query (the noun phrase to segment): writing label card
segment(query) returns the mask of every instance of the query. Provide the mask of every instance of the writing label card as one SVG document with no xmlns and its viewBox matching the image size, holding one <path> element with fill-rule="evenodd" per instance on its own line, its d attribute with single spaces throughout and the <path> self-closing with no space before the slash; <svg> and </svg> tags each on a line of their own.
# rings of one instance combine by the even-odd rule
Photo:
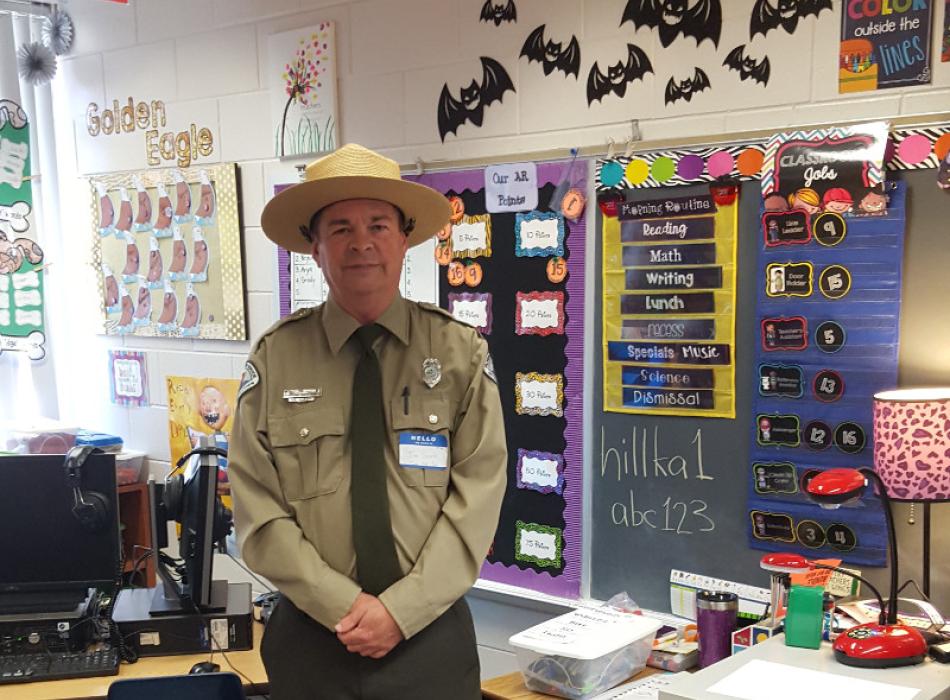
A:
<svg viewBox="0 0 950 700">
<path fill-rule="evenodd" d="M 715 235 L 715 217 L 696 217 L 684 219 L 665 219 L 624 221 L 621 225 L 621 231 L 620 238 L 622 243 L 640 243 L 645 242 L 654 243 L 667 241 L 672 242 L 712 239 Z"/>
<path fill-rule="evenodd" d="M 491 213 L 514 212 L 522 212 L 536 209 L 538 204 L 537 167 L 534 162 L 524 162 L 487 166 L 484 172 L 485 180 L 485 198 L 486 210 Z"/>
<path fill-rule="evenodd" d="M 546 567 L 560 568 L 563 537 L 561 529 L 533 523 L 528 523 L 518 520 L 515 527 L 515 558 L 520 561 L 530 562 L 539 566 Z"/>
<path fill-rule="evenodd" d="M 798 492 L 798 481 L 795 466 L 789 462 L 754 462 L 753 469 L 754 488 L 756 492 L 762 494 L 794 494 Z"/>
<path fill-rule="evenodd" d="M 484 215 L 464 216 L 461 222 L 453 225 L 451 233 L 452 249 L 452 256 L 457 259 L 466 258 L 473 258 L 481 256 L 491 257 L 491 219 L 489 215 Z"/>
<path fill-rule="evenodd" d="M 711 340 L 716 337 L 715 319 L 678 320 L 671 319 L 626 319 L 622 321 L 621 340 Z"/>
<path fill-rule="evenodd" d="M 627 290 L 654 290 L 677 289 L 689 290 L 696 289 L 717 289 L 722 287 L 723 279 L 722 268 L 718 266 L 695 268 L 675 268 L 659 270 L 627 270 L 625 274 L 625 285 Z"/>
<path fill-rule="evenodd" d="M 146 368 L 146 361 L 144 353 L 131 351 L 110 351 L 109 355 L 111 367 L 110 378 L 112 393 L 111 399 L 113 403 L 122 405 L 143 406 L 148 405 L 148 386 Z"/>
<path fill-rule="evenodd" d="M 715 386 L 713 370 L 695 369 L 690 370 L 661 367 L 654 365 L 622 365 L 622 383 L 626 386 L 634 386 L 658 388 L 674 388 L 711 389 Z"/>
<path fill-rule="evenodd" d="M 564 292 L 532 292 L 528 293 L 516 292 L 516 311 L 515 315 L 516 331 L 517 335 L 538 335 L 545 336 L 553 334 L 564 335 Z"/>
<path fill-rule="evenodd" d="M 759 444 L 765 446 L 780 446 L 797 447 L 800 443 L 800 421 L 797 415 L 761 414 L 756 417 L 757 433 L 756 439 Z"/>
<path fill-rule="evenodd" d="M 804 392 L 804 376 L 803 369 L 796 365 L 772 364 L 761 364 L 759 368 L 759 393 L 763 396 L 798 398 L 802 397 Z"/>
<path fill-rule="evenodd" d="M 647 362 L 702 365 L 728 365 L 731 360 L 731 348 L 729 344 L 721 343 L 647 343 L 628 343 L 616 341 L 608 341 L 608 359 L 620 361 Z"/>
<path fill-rule="evenodd" d="M 484 335 L 490 335 L 492 326 L 492 295 L 488 293 L 448 293 L 449 311 L 455 318 L 476 328 Z"/>
<path fill-rule="evenodd" d="M 663 265 L 696 265 L 711 264 L 716 262 L 716 249 L 714 243 L 697 243 L 680 245 L 624 245 L 622 251 L 622 263 L 624 267 Z"/>
<path fill-rule="evenodd" d="M 525 214 L 517 214 L 515 229 L 515 255 L 521 257 L 562 257 L 564 253 L 565 226 L 563 215 L 551 212 L 532 212 Z"/>
<path fill-rule="evenodd" d="M 622 394 L 623 406 L 630 408 L 654 408 L 697 409 L 710 410 L 715 408 L 713 391 L 709 390 L 646 389 L 624 387 Z"/>
<path fill-rule="evenodd" d="M 763 226 L 764 242 L 766 247 L 773 247 L 785 245 L 807 244 L 811 237 L 809 214 L 803 210 L 796 209 L 791 211 L 781 212 L 768 212 L 764 214 L 762 220 Z"/>
<path fill-rule="evenodd" d="M 634 315 L 647 314 L 661 314 L 665 315 L 705 313 L 715 313 L 715 298 L 713 292 L 697 292 L 699 293 L 675 294 L 629 294 L 621 295 L 621 313 Z"/>
<path fill-rule="evenodd" d="M 777 317 L 762 319 L 761 326 L 762 347 L 764 351 L 805 350 L 808 344 L 807 323 L 805 317 Z"/>
<path fill-rule="evenodd" d="M 534 490 L 543 493 L 556 493 L 561 496 L 564 480 L 564 460 L 563 455 L 522 449 L 519 448 L 516 475 L 518 488 Z"/>
<path fill-rule="evenodd" d="M 696 195 L 684 197 L 634 202 L 624 202 L 620 204 L 619 220 L 624 221 L 635 219 L 643 219 L 662 218 L 680 216 L 692 216 L 704 214 L 716 214 L 717 208 L 711 195 Z"/>
<path fill-rule="evenodd" d="M 752 520 L 752 532 L 755 539 L 776 540 L 784 542 L 794 542 L 795 538 L 792 518 L 786 514 L 757 511 L 750 511 L 750 516 Z"/>
<path fill-rule="evenodd" d="M 809 297 L 812 293 L 813 266 L 809 261 L 801 263 L 770 263 L 766 269 L 766 294 L 770 297 Z"/>
<path fill-rule="evenodd" d="M 525 373 L 517 372 L 515 384 L 516 402 L 516 413 L 522 415 L 555 416 L 560 418 L 563 414 L 564 393 L 563 393 L 564 379 L 562 374 L 543 374 L 531 372 Z"/>
</svg>

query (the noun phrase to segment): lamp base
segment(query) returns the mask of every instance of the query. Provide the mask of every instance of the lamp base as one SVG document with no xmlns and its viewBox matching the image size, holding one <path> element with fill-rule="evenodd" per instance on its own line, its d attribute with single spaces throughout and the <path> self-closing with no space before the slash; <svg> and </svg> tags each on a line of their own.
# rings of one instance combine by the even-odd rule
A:
<svg viewBox="0 0 950 700">
<path fill-rule="evenodd" d="M 884 668 L 913 665 L 923 662 L 927 653 L 927 642 L 918 630 L 901 624 L 889 624 L 869 623 L 852 628 L 837 638 L 833 646 L 836 660 L 845 665 L 869 668 Z"/>
</svg>

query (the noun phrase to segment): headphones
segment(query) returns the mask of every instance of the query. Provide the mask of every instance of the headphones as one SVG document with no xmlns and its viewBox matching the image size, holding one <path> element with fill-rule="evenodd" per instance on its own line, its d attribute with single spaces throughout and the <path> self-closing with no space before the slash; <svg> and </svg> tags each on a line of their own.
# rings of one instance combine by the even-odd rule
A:
<svg viewBox="0 0 950 700">
<path fill-rule="evenodd" d="M 179 474 L 166 479 L 163 499 L 167 514 L 176 521 L 182 523 L 184 516 L 183 494 L 184 490 L 184 477 Z M 216 491 L 214 501 L 214 508 L 212 532 L 212 541 L 218 542 L 226 537 L 231 532 L 233 521 L 232 511 L 225 506 Z M 216 455 L 227 459 L 227 451 L 218 447 L 204 447 L 198 446 L 185 454 L 176 462 L 176 469 L 180 469 L 193 455 Z"/>
<path fill-rule="evenodd" d="M 67 485 L 73 489 L 73 503 L 72 514 L 86 531 L 93 533 L 104 530 L 109 521 L 111 511 L 109 499 L 101 493 L 93 491 L 83 491 L 82 486 L 82 467 L 89 455 L 93 453 L 102 453 L 102 450 L 90 445 L 72 447 L 67 453 L 64 465 Z"/>
</svg>

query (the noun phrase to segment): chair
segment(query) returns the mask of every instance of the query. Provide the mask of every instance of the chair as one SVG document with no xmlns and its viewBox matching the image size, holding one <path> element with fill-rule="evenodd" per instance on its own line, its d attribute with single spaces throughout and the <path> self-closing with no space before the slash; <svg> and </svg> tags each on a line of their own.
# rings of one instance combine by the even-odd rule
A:
<svg viewBox="0 0 950 700">
<path fill-rule="evenodd" d="M 167 700 L 171 697 L 175 700 L 246 700 L 239 677 L 232 673 L 214 673 L 117 680 L 110 685 L 107 696 L 108 700 Z"/>
</svg>

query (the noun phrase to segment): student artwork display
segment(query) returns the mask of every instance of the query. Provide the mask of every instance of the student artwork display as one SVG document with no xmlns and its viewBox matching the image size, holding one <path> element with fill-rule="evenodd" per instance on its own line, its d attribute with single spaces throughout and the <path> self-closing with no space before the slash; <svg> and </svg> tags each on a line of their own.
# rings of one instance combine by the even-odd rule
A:
<svg viewBox="0 0 950 700">
<path fill-rule="evenodd" d="M 882 565 L 885 560 L 886 534 L 880 502 L 873 494 L 865 497 L 860 507 L 843 507 L 834 511 L 822 510 L 803 495 L 803 480 L 813 471 L 833 467 L 869 466 L 873 463 L 872 424 L 872 395 L 878 391 L 896 386 L 897 374 L 905 193 L 902 183 L 886 187 L 887 209 L 876 216 L 850 216 L 832 203 L 814 212 L 804 208 L 770 212 L 767 197 L 764 202 L 759 246 L 756 366 L 748 508 L 750 546 L 761 549 L 802 551 L 810 556 L 833 555 L 857 564 Z M 828 180 L 826 192 L 834 192 L 839 182 Z M 831 143 L 831 159 L 840 157 Z"/>
<path fill-rule="evenodd" d="M 120 405 L 142 407 L 148 405 L 148 384 L 145 354 L 141 352 L 109 350 L 110 392 L 112 403 Z"/>
<path fill-rule="evenodd" d="M 212 436 L 216 446 L 227 451 L 240 380 L 234 379 L 202 378 L 169 375 L 166 379 L 168 398 L 169 433 L 171 461 L 173 465 L 185 454 L 198 445 L 201 436 Z M 227 462 L 227 458 L 219 457 L 218 492 L 227 507 L 232 507 Z"/>
<path fill-rule="evenodd" d="M 337 93 L 337 62 L 333 21 L 324 21 L 312 26 L 271 35 L 267 37 L 266 71 L 270 93 L 271 116 L 275 156 L 300 156 L 334 150 L 338 144 Z"/>
<path fill-rule="evenodd" d="M 842 12 L 841 39 L 839 50 L 839 93 L 847 93 L 926 84 L 931 83 L 931 32 L 934 0 L 916 0 L 887 4 L 879 2 L 846 2 Z"/>
<path fill-rule="evenodd" d="M 862 215 L 883 215 L 887 205 L 884 192 L 882 167 L 887 139 L 887 125 L 884 121 L 852 126 L 778 133 L 769 140 L 764 156 L 761 179 L 765 212 L 780 212 L 792 210 L 802 213 L 809 219 L 825 212 L 847 217 Z M 822 223 L 827 227 L 829 218 Z"/>
<path fill-rule="evenodd" d="M 585 238 L 584 212 L 587 164 L 578 160 L 558 163 L 515 163 L 480 169 L 423 174 L 406 178 L 433 187 L 448 197 L 453 213 L 451 224 L 438 234 L 433 258 L 439 262 L 439 303 L 460 320 L 478 328 L 488 342 L 492 360 L 490 376 L 498 383 L 506 425 L 509 460 L 508 487 L 494 541 L 481 572 L 482 578 L 573 598 L 580 593 L 583 387 L 584 254 Z"/>
<path fill-rule="evenodd" d="M 651 192 L 651 198 L 621 202 L 617 217 L 603 217 L 604 276 L 603 280 L 604 410 L 617 412 L 731 418 L 735 416 L 734 328 L 737 201 L 737 184 L 702 190 L 695 188 L 683 196 L 681 190 L 659 189 Z"/>
<path fill-rule="evenodd" d="M 281 318 L 301 308 L 311 307 L 325 302 L 329 296 L 329 288 L 321 270 L 311 256 L 288 251 L 278 245 L 277 249 L 279 314 Z M 438 304 L 439 267 L 434 258 L 436 240 L 432 239 L 409 249 L 404 262 L 399 285 L 400 293 L 404 298 Z M 274 187 L 274 195 L 291 185 L 281 184 Z"/>
<path fill-rule="evenodd" d="M 89 180 L 93 215 L 93 261 L 99 275 L 100 302 L 103 312 L 102 330 L 105 334 L 207 339 L 244 340 L 246 335 L 240 235 L 238 218 L 235 165 L 231 164 L 202 168 L 159 170 L 106 174 Z"/>
<path fill-rule="evenodd" d="M 43 251 L 36 241 L 37 235 L 33 213 L 29 126 L 27 115 L 18 104 L 10 100 L 0 100 L 0 352 L 23 352 L 32 360 L 42 360 L 45 356 Z"/>
</svg>

